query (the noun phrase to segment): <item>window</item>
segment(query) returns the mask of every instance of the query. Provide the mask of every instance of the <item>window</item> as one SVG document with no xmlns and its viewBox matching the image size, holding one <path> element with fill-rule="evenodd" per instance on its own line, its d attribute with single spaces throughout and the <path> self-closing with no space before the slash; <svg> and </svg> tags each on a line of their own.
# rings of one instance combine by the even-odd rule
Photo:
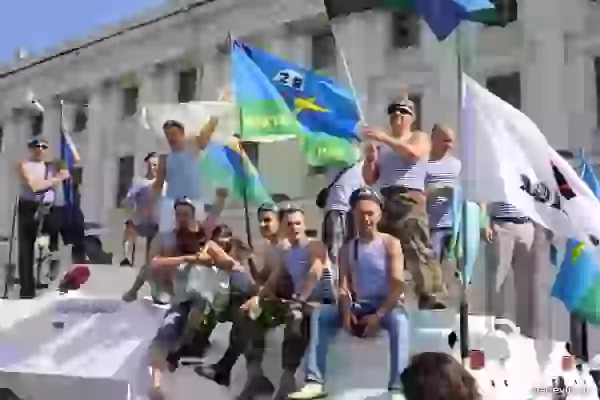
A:
<svg viewBox="0 0 600 400">
<path fill-rule="evenodd" d="M 422 108 L 421 110 L 422 96 L 419 94 L 413 94 L 409 96 L 409 100 L 413 102 L 415 106 L 416 115 L 415 116 L 415 120 L 412 127 L 413 130 L 421 130 L 422 123 L 421 118 L 422 120 Z"/>
<path fill-rule="evenodd" d="M 137 104 L 138 100 L 139 90 L 137 86 L 128 87 L 123 89 L 123 117 L 129 117 L 134 115 L 137 111 Z"/>
<path fill-rule="evenodd" d="M 518 18 L 518 5 L 517 0 L 491 0 L 499 14 L 500 20 L 503 24 L 507 24 L 516 21 Z"/>
<path fill-rule="evenodd" d="M 396 11 L 391 14 L 392 21 L 391 26 L 392 42 L 392 46 L 396 48 L 406 48 L 419 46 L 420 42 L 420 33 L 419 18 L 417 14 L 411 11 L 406 11 Z"/>
<path fill-rule="evenodd" d="M 198 70 L 195 68 L 191 68 L 180 72 L 179 75 L 178 101 L 181 103 L 186 103 L 194 100 L 196 95 L 196 87 L 198 80 Z"/>
<path fill-rule="evenodd" d="M 75 110 L 73 125 L 73 132 L 81 132 L 85 130 L 87 126 L 88 119 L 87 110 L 87 104 L 78 104 Z"/>
<path fill-rule="evenodd" d="M 132 183 L 134 175 L 135 167 L 135 159 L 133 155 L 128 155 L 118 159 L 118 175 L 117 180 L 118 184 L 116 202 L 116 207 L 120 207 L 120 206 L 128 191 Z"/>
<path fill-rule="evenodd" d="M 334 67 L 336 63 L 336 52 L 335 39 L 331 31 L 326 31 L 312 36 L 312 66 L 314 70 L 328 69 Z"/>
<path fill-rule="evenodd" d="M 248 156 L 249 159 L 256 168 L 258 169 L 259 159 L 259 145 L 258 143 L 250 142 L 243 142 L 242 145 L 243 150 L 245 151 Z"/>
<path fill-rule="evenodd" d="M 486 85 L 488 90 L 517 109 L 521 109 L 521 99 L 520 72 L 515 72 L 510 74 L 500 75 L 491 77 L 486 80 Z"/>
<path fill-rule="evenodd" d="M 3 127 L 4 126 L 0 125 L 0 153 L 2 153 L 4 149 L 4 141 L 3 143 L 4 136 Z"/>
<path fill-rule="evenodd" d="M 600 57 L 596 57 L 594 60 L 595 87 L 596 99 L 596 113 L 597 127 L 600 127 Z"/>
<path fill-rule="evenodd" d="M 73 200 L 75 204 L 81 204 L 81 185 L 83 182 L 83 167 L 75 167 L 70 171 L 71 175 L 73 184 Z"/>
<path fill-rule="evenodd" d="M 43 127 L 44 117 L 42 113 L 40 113 L 30 117 L 31 130 L 30 135 L 31 133 L 31 136 L 41 135 L 43 132 Z"/>
</svg>

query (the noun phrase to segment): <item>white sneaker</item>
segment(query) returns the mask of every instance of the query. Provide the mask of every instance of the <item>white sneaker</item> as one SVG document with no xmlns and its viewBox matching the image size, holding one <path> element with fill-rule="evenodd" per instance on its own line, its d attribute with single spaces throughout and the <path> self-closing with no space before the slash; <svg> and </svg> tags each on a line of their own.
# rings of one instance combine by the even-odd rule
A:
<svg viewBox="0 0 600 400">
<path fill-rule="evenodd" d="M 406 398 L 402 392 L 398 391 L 392 391 L 390 392 L 389 393 L 390 397 L 389 395 L 390 400 L 406 400 Z"/>
<path fill-rule="evenodd" d="M 316 383 L 310 382 L 304 385 L 299 391 L 289 394 L 287 398 L 290 400 L 310 400 L 321 399 L 327 397 L 327 394 L 324 389 L 324 385 Z"/>
</svg>

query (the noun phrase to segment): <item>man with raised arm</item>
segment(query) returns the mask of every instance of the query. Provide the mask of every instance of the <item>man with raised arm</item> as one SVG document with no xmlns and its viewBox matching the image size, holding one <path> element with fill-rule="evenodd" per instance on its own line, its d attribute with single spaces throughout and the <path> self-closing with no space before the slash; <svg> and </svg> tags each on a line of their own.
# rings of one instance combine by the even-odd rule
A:
<svg viewBox="0 0 600 400">
<path fill-rule="evenodd" d="M 408 319 L 402 304 L 402 296 L 404 288 L 403 275 L 403 256 L 401 243 L 397 238 L 378 231 L 377 226 L 381 219 L 383 202 L 375 191 L 368 188 L 361 188 L 353 193 L 350 200 L 354 220 L 358 229 L 358 237 L 348 242 L 340 251 L 339 257 L 340 279 L 339 305 L 323 305 L 313 313 L 313 330 L 305 360 L 306 384 L 300 391 L 290 394 L 287 399 L 298 400 L 320 399 L 328 396 L 324 389 L 327 354 L 329 345 L 341 327 L 353 335 L 366 338 L 375 336 L 382 327 L 388 332 L 390 357 L 390 365 L 388 389 L 392 399 L 401 398 L 400 375 L 408 364 L 409 348 L 409 337 Z"/>
<path fill-rule="evenodd" d="M 426 206 L 425 185 L 429 152 L 431 147 L 430 139 L 425 133 L 411 130 L 416 116 L 415 103 L 404 98 L 393 102 L 388 107 L 388 111 L 391 133 L 369 127 L 363 129 L 363 137 L 370 141 L 367 145 L 365 161 L 363 167 L 363 177 L 367 185 L 379 184 L 385 204 L 382 220 L 381 231 L 392 235 L 401 241 L 406 259 L 406 267 L 410 273 L 415 284 L 415 293 L 418 299 L 419 309 L 438 309 L 446 307 L 442 298 L 445 294 L 440 266 L 435 257 L 431 242 Z"/>
</svg>

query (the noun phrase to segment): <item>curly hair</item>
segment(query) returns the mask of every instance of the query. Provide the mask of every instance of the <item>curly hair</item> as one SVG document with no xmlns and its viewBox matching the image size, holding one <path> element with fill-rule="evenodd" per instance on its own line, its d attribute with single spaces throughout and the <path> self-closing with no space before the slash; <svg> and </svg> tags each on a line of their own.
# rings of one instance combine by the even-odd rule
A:
<svg viewBox="0 0 600 400">
<path fill-rule="evenodd" d="M 475 378 L 455 359 L 446 353 L 432 352 L 423 352 L 413 357 L 409 365 L 400 376 L 404 389 L 404 394 L 407 400 L 483 400 Z"/>
</svg>

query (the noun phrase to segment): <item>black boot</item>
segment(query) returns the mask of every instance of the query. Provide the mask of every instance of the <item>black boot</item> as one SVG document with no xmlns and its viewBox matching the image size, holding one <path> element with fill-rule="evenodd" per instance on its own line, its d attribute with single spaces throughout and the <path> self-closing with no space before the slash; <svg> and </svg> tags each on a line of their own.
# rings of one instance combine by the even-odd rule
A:
<svg viewBox="0 0 600 400">
<path fill-rule="evenodd" d="M 207 366 L 197 366 L 194 370 L 198 375 L 206 378 L 213 381 L 219 385 L 229 387 L 231 378 L 231 371 L 221 367 L 218 363 L 213 365 Z"/>
<path fill-rule="evenodd" d="M 245 385 L 241 392 L 236 398 L 236 400 L 253 400 L 259 396 L 271 396 L 275 390 L 275 388 L 271 381 L 265 376 L 261 366 L 248 366 L 247 380 Z"/>
</svg>

